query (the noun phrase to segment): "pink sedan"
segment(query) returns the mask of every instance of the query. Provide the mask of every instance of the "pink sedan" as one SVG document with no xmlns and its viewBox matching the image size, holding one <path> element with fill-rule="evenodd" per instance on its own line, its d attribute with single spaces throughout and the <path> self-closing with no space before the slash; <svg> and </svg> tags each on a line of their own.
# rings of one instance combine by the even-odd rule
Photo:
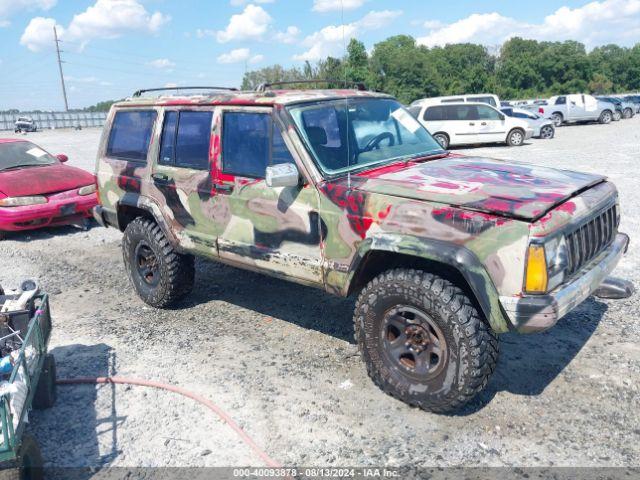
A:
<svg viewBox="0 0 640 480">
<path fill-rule="evenodd" d="M 0 237 L 7 231 L 17 231 L 82 222 L 91 216 L 91 209 L 98 203 L 94 175 L 81 169 L 64 165 L 68 158 L 64 155 L 53 156 L 33 143 L 18 139 L 0 139 Z"/>
</svg>

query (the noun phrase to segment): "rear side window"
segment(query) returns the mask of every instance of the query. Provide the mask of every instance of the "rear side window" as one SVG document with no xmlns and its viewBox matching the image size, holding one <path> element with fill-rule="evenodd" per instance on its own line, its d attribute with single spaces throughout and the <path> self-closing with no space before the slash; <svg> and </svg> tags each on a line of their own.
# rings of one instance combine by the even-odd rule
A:
<svg viewBox="0 0 640 480">
<path fill-rule="evenodd" d="M 209 152 L 213 111 L 185 111 L 179 112 L 167 111 L 165 117 L 162 134 L 159 163 L 173 165 L 177 167 L 206 170 L 209 165 Z"/>
<path fill-rule="evenodd" d="M 434 106 L 428 108 L 425 112 L 424 117 L 423 117 L 425 121 L 438 121 L 446 119 L 445 113 L 445 109 L 451 107 L 438 106 Z"/>
<path fill-rule="evenodd" d="M 477 108 L 475 105 L 458 105 L 447 107 L 447 120 L 455 120 L 459 121 L 472 120 L 478 120 L 479 118 Z"/>
<path fill-rule="evenodd" d="M 468 97 L 468 101 L 478 102 L 482 103 L 486 103 L 495 107 L 497 106 L 495 101 L 493 97 L 487 96 L 481 96 L 479 97 Z"/>
<path fill-rule="evenodd" d="M 250 178 L 264 178 L 267 166 L 282 163 L 295 163 L 278 128 L 274 125 L 270 114 L 264 113 L 253 113 L 229 112 L 224 114 L 223 121 L 223 173 Z"/>
<path fill-rule="evenodd" d="M 117 158 L 134 161 L 145 162 L 153 130 L 154 122 L 156 118 L 156 112 L 152 110 L 146 110 L 142 111 L 122 111 L 116 112 L 111 128 L 107 148 L 107 156 Z"/>
</svg>

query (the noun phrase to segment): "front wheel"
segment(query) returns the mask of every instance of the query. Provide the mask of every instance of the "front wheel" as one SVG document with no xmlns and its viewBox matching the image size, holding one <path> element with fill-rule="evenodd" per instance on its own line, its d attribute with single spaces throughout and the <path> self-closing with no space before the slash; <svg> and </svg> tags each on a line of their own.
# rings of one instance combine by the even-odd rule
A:
<svg viewBox="0 0 640 480">
<path fill-rule="evenodd" d="M 510 146 L 522 146 L 524 142 L 525 136 L 523 131 L 519 129 L 514 129 L 508 134 L 507 139 L 507 144 Z"/>
<path fill-rule="evenodd" d="M 613 117 L 612 119 L 613 121 L 617 121 L 621 120 L 622 116 L 621 112 L 617 110 L 613 113 Z"/>
<path fill-rule="evenodd" d="M 613 116 L 611 111 L 609 110 L 604 110 L 601 114 L 599 118 L 599 123 L 604 124 L 609 124 L 612 120 Z"/>
<path fill-rule="evenodd" d="M 555 132 L 555 130 L 553 126 L 549 125 L 546 125 L 541 128 L 540 133 L 540 138 L 543 139 L 550 139 L 554 138 Z"/>
<path fill-rule="evenodd" d="M 564 120 L 563 116 L 561 113 L 555 112 L 557 113 L 552 114 L 551 118 L 553 122 L 555 127 L 560 127 L 562 124 Z"/>
<path fill-rule="evenodd" d="M 625 119 L 629 119 L 633 117 L 633 113 L 632 109 L 628 108 L 626 108 L 623 113 L 623 118 Z"/>
<path fill-rule="evenodd" d="M 383 273 L 371 281 L 364 289 L 357 300 L 354 318 L 355 336 L 369 375 L 382 390 L 410 405 L 438 413 L 454 412 L 468 402 L 484 388 L 495 368 L 498 354 L 498 340 L 460 288 L 436 275 L 413 269 L 395 269 Z"/>
<path fill-rule="evenodd" d="M 148 304 L 157 308 L 162 308 L 170 306 L 188 294 L 192 289 L 194 281 L 194 256 L 180 254 L 175 251 L 158 225 L 149 219 L 138 217 L 126 226 L 122 245 L 124 262 L 130 279 L 140 298 Z"/>
<path fill-rule="evenodd" d="M 436 133 L 433 137 L 441 146 L 443 149 L 447 149 L 449 146 L 449 138 L 446 134 L 442 133 Z"/>
</svg>

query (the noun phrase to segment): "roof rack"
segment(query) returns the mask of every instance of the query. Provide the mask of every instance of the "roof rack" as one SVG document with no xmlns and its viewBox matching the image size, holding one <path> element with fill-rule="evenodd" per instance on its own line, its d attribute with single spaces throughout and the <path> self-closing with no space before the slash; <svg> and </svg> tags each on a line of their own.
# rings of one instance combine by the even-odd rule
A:
<svg viewBox="0 0 640 480">
<path fill-rule="evenodd" d="M 322 79 L 317 79 L 313 80 L 299 80 L 283 81 L 264 83 L 261 84 L 256 87 L 256 92 L 263 92 L 270 89 L 274 86 L 285 85 L 305 84 L 326 83 L 335 83 L 347 86 L 351 86 L 355 87 L 358 91 L 366 91 L 366 86 L 361 82 L 357 82 L 340 80 Z"/>
<path fill-rule="evenodd" d="M 227 87 L 205 86 L 178 86 L 174 87 L 167 87 L 146 89 L 142 89 L 138 90 L 133 93 L 132 97 L 140 97 L 144 93 L 151 92 L 168 91 L 191 90 L 207 90 L 238 91 L 238 89 L 233 87 Z"/>
</svg>

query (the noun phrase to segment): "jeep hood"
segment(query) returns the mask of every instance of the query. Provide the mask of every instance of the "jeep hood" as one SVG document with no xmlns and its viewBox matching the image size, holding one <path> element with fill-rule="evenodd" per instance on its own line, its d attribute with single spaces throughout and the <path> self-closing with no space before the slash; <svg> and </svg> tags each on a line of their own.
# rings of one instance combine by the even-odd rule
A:
<svg viewBox="0 0 640 480">
<path fill-rule="evenodd" d="M 367 192 L 440 203 L 471 210 L 530 221 L 534 221 L 553 208 L 586 189 L 605 180 L 602 176 L 477 157 L 449 157 L 421 163 L 411 163 L 407 166 L 388 167 L 369 171 L 352 177 L 352 187 Z"/>
</svg>

